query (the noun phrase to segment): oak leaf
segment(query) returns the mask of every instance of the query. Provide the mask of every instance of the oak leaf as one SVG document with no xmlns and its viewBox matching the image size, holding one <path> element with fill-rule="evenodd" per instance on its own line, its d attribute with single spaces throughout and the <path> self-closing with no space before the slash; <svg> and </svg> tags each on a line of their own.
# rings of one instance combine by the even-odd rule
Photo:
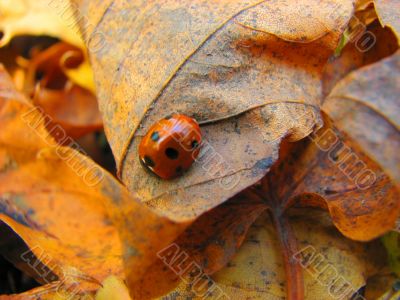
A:
<svg viewBox="0 0 400 300">
<path fill-rule="evenodd" d="M 346 236 L 353 239 L 365 241 L 378 237 L 393 228 L 400 211 L 399 191 L 395 181 L 398 168 L 396 144 L 399 140 L 395 117 L 397 114 L 398 76 L 386 76 L 399 73 L 398 53 L 393 56 L 349 74 L 335 87 L 324 103 L 323 108 L 336 122 L 332 122 L 326 114 L 324 127 L 304 140 L 295 144 L 285 143 L 281 146 L 280 158 L 261 182 L 196 220 L 176 242 L 181 250 L 198 263 L 206 274 L 212 274 L 228 263 L 240 246 L 249 226 L 257 216 L 267 209 L 271 211 L 280 240 L 283 254 L 286 259 L 287 280 L 292 296 L 302 294 L 302 271 L 289 259 L 299 248 L 292 232 L 291 219 L 287 217 L 285 212 L 292 206 L 306 206 L 319 207 L 328 210 L 336 227 Z M 180 284 L 180 278 L 169 269 L 162 270 L 163 262 L 157 262 L 146 276 L 168 278 L 155 292 Z M 364 129 L 374 123 L 373 132 L 369 132 Z M 390 143 L 382 141 L 390 135 Z"/>
<path fill-rule="evenodd" d="M 322 100 L 321 87 L 322 69 L 333 52 L 353 10 L 353 1 L 289 1 L 221 1 L 210 3 L 206 1 L 169 2 L 161 6 L 155 3 L 99 1 L 80 1 L 81 13 L 87 16 L 95 28 L 85 31 L 85 41 L 102 34 L 104 46 L 91 56 L 106 133 L 117 162 L 120 177 L 128 188 L 151 207 L 165 214 L 172 219 L 181 221 L 192 220 L 263 177 L 277 158 L 280 141 L 286 137 L 293 141 L 303 138 L 320 126 L 319 107 Z M 137 148 L 142 136 L 154 122 L 176 111 L 197 118 L 207 143 L 199 160 L 187 174 L 173 181 L 164 181 L 147 174 L 139 163 Z"/>
</svg>

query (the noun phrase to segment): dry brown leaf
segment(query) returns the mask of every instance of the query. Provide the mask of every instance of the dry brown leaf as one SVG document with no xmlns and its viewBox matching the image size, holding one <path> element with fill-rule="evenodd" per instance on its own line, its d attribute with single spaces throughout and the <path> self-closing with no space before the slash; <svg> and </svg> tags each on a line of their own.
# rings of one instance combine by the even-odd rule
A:
<svg viewBox="0 0 400 300">
<path fill-rule="evenodd" d="M 383 26 L 387 26 L 393 29 L 393 30 L 396 34 L 400 44 L 400 4 L 398 1 L 394 0 L 374 0 L 374 2 L 378 16 L 380 21 Z"/>
<path fill-rule="evenodd" d="M 102 128 L 102 120 L 98 109 L 96 97 L 89 91 L 75 84 L 67 84 L 64 89 L 60 90 L 44 89 L 39 89 L 35 95 L 33 102 L 37 106 L 43 109 L 43 110 L 49 117 L 50 121 L 48 125 L 50 129 L 58 124 L 64 129 L 66 134 L 72 138 L 76 139 L 86 134 Z M 64 137 L 53 136 L 57 139 L 64 139 Z"/>
<path fill-rule="evenodd" d="M 298 251 L 299 246 L 292 229 L 291 220 L 284 211 L 294 205 L 323 207 L 329 211 L 335 225 L 345 236 L 358 240 L 370 240 L 392 229 L 400 211 L 399 192 L 381 167 L 368 157 L 360 146 L 346 135 L 334 128 L 330 120 L 326 117 L 325 126 L 310 138 L 294 145 L 287 143 L 283 145 L 278 163 L 273 166 L 271 170 L 262 181 L 262 186 L 257 185 L 202 216 L 176 241 L 180 253 L 184 253 L 201 267 L 205 274 L 211 274 L 218 270 L 228 262 L 242 242 L 248 227 L 259 214 L 269 208 L 275 222 L 278 237 L 281 241 L 281 251 L 285 262 L 288 297 L 295 300 L 303 294 L 302 271 L 298 264 L 291 260 L 291 256 Z M 147 274 L 150 279 L 145 282 L 154 282 L 164 278 L 157 288 L 148 288 L 143 284 L 143 292 L 149 290 L 152 297 L 179 283 L 179 278 L 173 269 L 168 269 L 161 261 L 152 266 Z M 369 173 L 364 174 L 365 170 L 373 171 L 376 181 L 367 181 Z M 150 297 L 144 293 L 143 298 Z"/>
<path fill-rule="evenodd" d="M 290 212 L 290 218 L 296 237 L 299 242 L 299 252 L 294 256 L 294 260 L 302 261 L 304 267 L 303 271 L 305 288 L 305 300 L 336 299 L 348 299 L 366 284 L 368 278 L 377 273 L 384 264 L 380 258 L 385 256 L 385 251 L 378 241 L 367 243 L 358 243 L 345 238 L 335 229 L 327 214 L 319 210 L 313 209 L 301 209 Z M 246 239 L 236 255 L 224 269 L 211 276 L 216 285 L 221 289 L 226 296 L 219 299 L 275 299 L 285 299 L 285 289 L 287 282 L 281 256 L 280 243 L 273 224 L 268 216 L 263 214 L 250 229 Z M 180 286 L 161 299 L 175 298 L 180 299 L 203 299 L 206 295 L 212 299 L 221 296 L 220 289 L 215 289 L 211 294 L 207 294 L 207 287 L 200 288 L 201 284 L 197 283 L 192 285 L 182 282 Z"/>
<path fill-rule="evenodd" d="M 350 238 L 364 241 L 372 239 L 392 229 L 400 211 L 399 192 L 383 169 L 371 159 L 355 141 L 333 127 L 327 118 L 324 127 L 309 139 L 293 145 L 283 144 L 279 161 L 262 181 L 262 189 L 256 185 L 252 190 L 260 199 L 258 203 L 246 194 L 250 206 L 244 205 L 230 211 L 236 220 L 230 228 L 224 221 L 232 222 L 225 215 L 224 219 L 211 235 L 201 231 L 207 219 L 208 215 L 220 215 L 216 212 L 224 206 L 219 207 L 199 219 L 196 223 L 204 224 L 196 230 L 204 237 L 192 239 L 193 247 L 188 243 L 182 243 L 181 248 L 192 255 L 207 274 L 217 270 L 227 262 L 243 238 L 234 231 L 242 226 L 241 234 L 246 232 L 246 222 L 264 210 L 269 208 L 275 222 L 278 237 L 281 241 L 281 251 L 285 262 L 288 297 L 295 299 L 303 294 L 302 272 L 298 263 L 291 261 L 291 256 L 298 251 L 300 241 L 296 240 L 290 218 L 285 213 L 288 207 L 295 205 L 321 207 L 329 211 L 335 225 L 343 234 Z M 376 180 L 364 181 L 371 178 L 360 175 L 370 175 L 365 170 L 373 171 Z M 187 232 L 197 237 L 190 228 Z M 228 227 L 232 235 L 226 233 Z M 209 219 L 211 225 L 215 218 Z M 177 280 L 170 285 L 178 284 Z M 159 270 L 157 274 L 164 274 Z M 227 239 L 219 238 L 221 235 Z M 228 202 L 225 206 L 230 207 Z M 171 271 L 166 270 L 165 274 Z"/>
<path fill-rule="evenodd" d="M 46 130 L 43 115 L 21 95 L 17 93 L 5 71 L 1 68 L 0 111 L 0 213 L 1 226 L 12 230 L 13 234 L 19 236 L 31 251 L 25 254 L 25 268 L 30 268 L 35 277 L 43 282 L 46 276 L 51 276 L 51 280 L 60 279 L 59 289 L 68 288 L 70 284 L 78 284 L 80 291 L 97 290 L 100 282 L 111 274 L 124 278 L 123 271 L 123 253 L 129 253 L 127 265 L 131 271 L 128 278 L 133 282 L 140 279 L 156 258 L 156 252 L 174 239 L 182 229 L 177 225 L 162 217 L 156 215 L 129 195 L 128 191 L 113 177 L 75 149 L 77 145 L 70 140 L 69 147 L 60 147 Z M 21 253 L 8 252 L 9 258 L 17 263 L 21 263 Z M 43 268 L 36 264 L 36 258 L 43 264 Z M 38 294 L 44 291 L 40 288 Z"/>
<path fill-rule="evenodd" d="M 359 69 L 350 74 L 337 84 L 325 101 L 323 108 L 335 122 L 336 126 L 342 130 L 360 145 L 367 154 L 381 165 L 388 174 L 398 183 L 400 182 L 400 154 L 398 150 L 400 147 L 400 125 L 399 120 L 400 108 L 398 95 L 400 91 L 400 53 L 398 52 L 390 57 L 368 66 Z"/>
<path fill-rule="evenodd" d="M 368 8 L 369 6 L 373 5 L 374 1 L 372 0 L 356 0 L 355 7 L 356 7 L 356 11 L 364 10 Z"/>
<path fill-rule="evenodd" d="M 309 134 L 320 122 L 318 114 L 321 97 L 321 74 L 328 57 L 332 54 L 353 10 L 353 1 L 321 1 L 317 3 L 306 1 L 209 1 L 171 1 L 160 5 L 150 2 L 82 1 L 81 10 L 96 27 L 87 33 L 86 40 L 97 33 L 103 34 L 104 47 L 91 57 L 98 86 L 98 95 L 107 133 L 122 179 L 131 191 L 137 193 L 144 202 L 175 220 L 191 220 L 262 178 L 277 158 L 278 146 L 283 137 L 290 135 L 292 140 L 297 140 Z M 140 165 L 136 150 L 141 138 L 152 123 L 173 112 L 180 112 L 196 118 L 202 126 L 203 133 L 211 148 L 207 158 L 214 161 L 214 169 L 200 161 L 182 178 L 167 183 L 147 174 Z"/>
<path fill-rule="evenodd" d="M 324 95 L 328 95 L 337 82 L 343 78 L 352 71 L 363 66 L 371 64 L 391 55 L 398 49 L 398 45 L 397 38 L 389 28 L 383 28 L 377 20 L 365 28 L 364 35 L 359 35 L 348 42 L 338 57 L 332 57 L 324 70 L 323 89 Z M 368 34 L 373 34 L 376 39 L 372 47 L 369 43 L 364 47 L 360 47 L 362 41 L 366 38 Z"/>
<path fill-rule="evenodd" d="M 53 282 L 53 283 L 38 287 L 25 292 L 19 294 L 5 295 L 0 295 L 0 300 L 30 300 L 34 299 L 47 300 L 93 300 L 93 293 L 87 292 L 77 295 L 73 288 L 69 290 L 61 288 L 60 282 Z"/>
<path fill-rule="evenodd" d="M 267 209 L 266 205 L 250 190 L 246 190 L 233 198 L 201 216 L 166 250 L 159 254 L 159 258 L 148 271 L 140 284 L 141 288 L 140 293 L 136 298 L 143 299 L 150 299 L 161 296 L 176 286 L 180 283 L 180 277 L 177 273 L 177 262 L 174 263 L 172 268 L 167 266 L 164 259 L 165 253 L 178 251 L 174 258 L 181 256 L 177 261 L 182 262 L 179 266 L 179 269 L 184 269 L 189 265 L 195 263 L 200 267 L 205 274 L 212 274 L 224 267 L 231 259 L 243 242 L 249 228 L 263 211 Z M 154 282 L 158 282 L 157 286 L 154 286 Z"/>
<path fill-rule="evenodd" d="M 325 118 L 325 125 L 308 140 L 303 141 L 293 147 L 284 148 L 281 154 L 280 161 L 263 180 L 263 193 L 268 199 L 272 199 L 272 207 L 286 208 L 299 203 L 308 206 L 317 206 L 329 209 L 334 223 L 343 234 L 350 238 L 363 241 L 370 240 L 388 231 L 393 228 L 400 211 L 399 191 L 381 166 L 368 156 L 362 147 L 345 133 L 335 128 L 329 119 Z"/>
<path fill-rule="evenodd" d="M 398 74 L 398 55 L 353 73 L 340 82 L 333 90 L 324 107 L 338 128 L 327 117 L 325 127 L 309 140 L 291 146 L 285 142 L 279 150 L 283 138 L 296 142 L 321 125 L 319 110 L 323 95 L 322 76 L 324 68 L 353 12 L 353 1 L 247 1 L 196 1 L 157 3 L 142 1 L 126 2 L 79 0 L 81 9 L 95 26 L 93 31 L 85 30 L 87 42 L 100 34 L 104 39 L 104 47 L 92 55 L 106 130 L 115 154 L 121 177 L 130 190 L 149 206 L 173 220 L 183 222 L 200 217 L 176 239 L 187 224 L 178 225 L 139 206 L 111 176 L 101 183 L 101 190 L 83 187 L 82 179 L 71 171 L 49 145 L 56 145 L 52 137 L 40 141 L 17 116 L 31 106 L 11 89 L 0 91 L 4 99 L 8 92 L 15 101 L 0 101 L 0 125 L 5 124 L 6 131 L 0 133 L 0 176 L 6 179 L 0 183 L 0 198 L 5 204 L 1 221 L 20 235 L 28 246 L 39 239 L 59 261 L 51 270 L 62 280 L 67 268 L 84 277 L 80 286 L 92 291 L 85 285 L 105 279 L 107 273 L 102 269 L 98 278 L 93 276 L 95 260 L 89 265 L 84 264 L 86 257 L 72 258 L 79 245 L 69 235 L 71 222 L 62 223 L 76 216 L 81 208 L 89 203 L 91 212 L 102 221 L 91 222 L 90 230 L 105 238 L 104 228 L 119 229 L 123 249 L 116 249 L 114 268 L 120 277 L 123 253 L 128 286 L 134 299 L 143 299 L 164 293 L 180 281 L 162 261 L 155 261 L 155 252 L 172 242 L 198 264 L 206 274 L 212 274 L 227 264 L 242 243 L 249 227 L 264 210 L 270 208 L 283 256 L 278 269 L 286 268 L 286 277 L 272 278 L 279 283 L 265 284 L 264 263 L 253 266 L 260 256 L 254 255 L 251 247 L 238 253 L 246 264 L 215 277 L 235 297 L 283 297 L 285 278 L 288 298 L 296 299 L 313 295 L 324 298 L 327 290 L 303 280 L 300 262 L 293 261 L 292 256 L 305 241 L 298 239 L 297 224 L 285 211 L 293 205 L 316 206 L 328 209 L 336 225 L 345 236 L 360 240 L 369 240 L 391 229 L 400 211 L 399 192 L 387 174 L 398 181 L 399 157 L 395 152 L 398 140 L 397 107 L 397 78 L 388 78 L 387 74 Z M 173 181 L 162 181 L 146 173 L 140 166 L 136 148 L 147 129 L 159 119 L 174 112 L 184 113 L 199 120 L 206 140 L 201 157 L 187 174 Z M 376 180 L 365 187 L 347 174 L 340 165 L 345 154 L 321 149 L 320 136 L 328 131 L 338 137 L 375 176 Z M 354 288 L 364 285 L 371 264 L 351 258 L 340 271 L 350 275 Z M 354 65 L 345 60 L 340 68 L 342 77 L 351 69 L 393 53 L 395 49 L 391 39 L 387 48 L 379 47 L 367 56 L 358 56 Z M 58 201 L 59 209 L 39 211 L 35 196 L 38 192 L 49 204 L 52 198 L 70 199 L 77 207 Z M 97 257 L 109 255 L 94 238 L 85 236 Z M 372 121 L 378 130 L 367 137 L 361 129 Z M 383 150 L 375 144 L 389 135 L 394 142 Z M 224 201 L 261 179 L 261 183 L 219 206 Z M 192 296 L 185 285 L 170 296 Z M 349 108 L 339 105 L 342 98 L 358 98 Z M 377 27 L 377 33 L 381 39 L 390 36 L 389 31 Z M 55 229 L 49 216 L 56 213 L 61 215 Z M 369 1 L 357 1 L 357 9 L 370 8 Z M 85 170 L 94 164 L 78 155 Z M 356 105 L 363 105 L 373 111 L 352 111 Z M 366 13 L 364 22 L 369 25 L 376 17 Z M 153 286 L 160 276 L 169 276 L 161 285 Z M 54 249 L 68 248 L 70 243 L 75 247 L 58 254 Z M 269 174 L 263 178 L 277 159 L 280 149 L 280 159 Z M 343 262 L 334 254 L 332 259 L 341 267 Z M 258 274 L 255 285 L 247 274 Z M 302 232 L 309 240 L 310 225 Z M 390 162 L 381 161 L 385 155 L 392 155 Z M 48 135 L 42 123 L 38 132 Z M 356 122 L 343 123 L 350 115 Z M 67 147 L 64 154 L 77 153 Z M 114 220 L 116 227 L 105 221 Z M 78 265 L 65 267 L 66 262 Z M 24 139 L 15 143 L 17 136 Z M 44 186 L 50 180 L 52 187 Z"/>
<path fill-rule="evenodd" d="M 374 276 L 368 279 L 365 291 L 365 299 L 390 300 L 396 300 L 400 296 L 400 292 L 397 287 L 398 283 L 398 279 L 396 275 L 390 272 L 390 270 L 384 267 L 381 271 Z"/>
<path fill-rule="evenodd" d="M 77 7 L 66 0 L 16 0 L 10 1 L 8 0 L 0 2 L 0 48 L 8 45 L 13 38 L 21 35 L 48 36 L 58 38 L 62 41 L 73 45 L 82 52 L 83 58 L 82 63 L 72 69 L 68 68 L 64 69 L 64 73 L 68 76 L 68 78 L 78 85 L 89 90 L 94 93 L 95 90 L 92 70 L 89 65 L 85 46 L 80 34 L 76 19 Z"/>
<path fill-rule="evenodd" d="M 26 76 L 24 82 L 24 93 L 33 99 L 33 103 L 42 109 L 49 118 L 48 128 L 50 129 L 56 125 L 60 125 L 64 130 L 67 135 L 75 139 L 80 137 L 86 134 L 102 128 L 102 121 L 98 108 L 97 99 L 93 93 L 69 80 L 66 72 L 75 68 L 82 64 L 85 59 L 84 54 L 81 49 L 63 42 L 59 42 L 42 51 L 36 51 L 33 58 L 27 61 L 26 72 Z M 55 136 L 53 137 L 60 140 L 60 137 Z M 61 136 L 61 140 L 66 137 Z"/>
</svg>

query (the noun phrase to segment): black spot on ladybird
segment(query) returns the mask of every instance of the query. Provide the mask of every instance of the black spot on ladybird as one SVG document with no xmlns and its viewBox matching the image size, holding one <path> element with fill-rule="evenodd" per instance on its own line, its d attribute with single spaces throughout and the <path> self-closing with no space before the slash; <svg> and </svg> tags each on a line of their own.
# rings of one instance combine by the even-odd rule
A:
<svg viewBox="0 0 400 300">
<path fill-rule="evenodd" d="M 165 151 L 165 153 L 168 158 L 173 159 L 173 160 L 178 158 L 179 154 L 179 153 L 176 149 L 172 148 L 167 148 Z"/>
<path fill-rule="evenodd" d="M 143 159 L 145 165 L 150 167 L 154 167 L 155 165 L 154 161 L 148 156 L 146 154 Z"/>
<path fill-rule="evenodd" d="M 199 144 L 197 140 L 193 140 L 191 144 L 192 149 L 196 149 L 199 145 Z"/>
<path fill-rule="evenodd" d="M 160 136 L 159 135 L 158 131 L 154 131 L 151 135 L 151 139 L 156 142 L 157 141 L 158 141 Z"/>
<path fill-rule="evenodd" d="M 168 115 L 163 118 L 166 120 L 168 120 L 172 118 L 172 115 Z"/>
</svg>

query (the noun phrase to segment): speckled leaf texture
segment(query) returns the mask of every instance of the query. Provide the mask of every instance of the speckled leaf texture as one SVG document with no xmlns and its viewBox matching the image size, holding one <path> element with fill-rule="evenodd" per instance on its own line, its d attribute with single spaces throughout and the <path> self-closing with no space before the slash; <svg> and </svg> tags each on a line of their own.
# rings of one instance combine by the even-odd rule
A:
<svg viewBox="0 0 400 300">
<path fill-rule="evenodd" d="M 81 27 L 90 50 L 90 45 L 98 41 L 91 57 L 105 129 L 118 165 L 119 175 L 127 187 L 151 207 L 177 221 L 192 220 L 263 177 L 277 158 L 280 143 L 284 137 L 296 142 L 322 125 L 319 113 L 322 97 L 321 78 L 323 69 L 329 57 L 333 52 L 353 12 L 353 1 L 304 1 L 165 1 L 161 3 L 150 1 L 80 1 L 80 13 L 87 16 L 93 26 L 87 26 L 81 19 Z M 197 118 L 209 147 L 203 147 L 203 156 L 182 178 L 167 182 L 150 175 L 140 166 L 137 148 L 144 133 L 154 122 L 176 111 Z"/>
</svg>

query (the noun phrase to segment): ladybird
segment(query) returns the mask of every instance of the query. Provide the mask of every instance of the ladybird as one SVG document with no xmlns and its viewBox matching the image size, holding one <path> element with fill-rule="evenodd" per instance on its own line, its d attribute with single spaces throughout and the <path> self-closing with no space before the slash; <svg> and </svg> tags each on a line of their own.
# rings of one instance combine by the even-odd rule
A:
<svg viewBox="0 0 400 300">
<path fill-rule="evenodd" d="M 139 158 L 144 167 L 163 179 L 171 179 L 182 175 L 193 163 L 199 154 L 202 138 L 200 128 L 198 124 L 193 118 L 180 114 L 175 114 L 162 119 L 153 125 L 142 139 L 139 146 Z"/>
</svg>

